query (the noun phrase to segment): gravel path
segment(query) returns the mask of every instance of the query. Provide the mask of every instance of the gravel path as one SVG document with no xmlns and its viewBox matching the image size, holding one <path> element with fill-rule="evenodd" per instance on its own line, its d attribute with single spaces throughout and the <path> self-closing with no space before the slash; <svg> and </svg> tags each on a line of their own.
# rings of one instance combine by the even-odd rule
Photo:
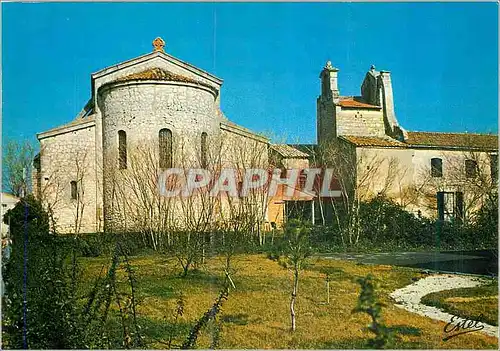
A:
<svg viewBox="0 0 500 351">
<path fill-rule="evenodd" d="M 425 305 L 420 302 L 422 297 L 430 293 L 444 290 L 473 287 L 480 285 L 486 282 L 485 280 L 477 277 L 446 274 L 441 274 L 437 275 L 431 275 L 405 287 L 397 290 L 389 295 L 397 302 L 396 306 L 411 312 L 445 322 L 450 322 L 453 315 L 442 311 L 438 308 Z M 481 331 L 489 335 L 498 337 L 498 327 L 483 323 L 484 327 Z"/>
</svg>

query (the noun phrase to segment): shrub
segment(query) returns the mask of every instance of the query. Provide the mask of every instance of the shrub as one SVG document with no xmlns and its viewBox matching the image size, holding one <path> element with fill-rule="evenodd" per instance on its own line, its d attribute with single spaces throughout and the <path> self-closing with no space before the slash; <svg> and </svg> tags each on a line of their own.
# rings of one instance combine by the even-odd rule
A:
<svg viewBox="0 0 500 351">
<path fill-rule="evenodd" d="M 8 211 L 4 221 L 10 216 L 12 244 L 12 253 L 5 270 L 4 275 L 6 290 L 4 309 L 4 322 L 5 338 L 9 348 L 47 348 L 51 349 L 74 348 L 80 346 L 81 333 L 75 301 L 76 297 L 71 278 L 76 275 L 76 266 L 71 258 L 72 251 L 65 241 L 53 234 L 49 233 L 49 219 L 40 202 L 30 195 L 20 200 L 12 210 Z"/>
<path fill-rule="evenodd" d="M 375 338 L 369 340 L 367 346 L 371 348 L 378 349 L 392 348 L 394 341 L 394 332 L 385 325 L 382 318 L 382 308 L 384 305 L 379 301 L 375 291 L 377 286 L 372 275 L 370 274 L 364 278 L 360 278 L 356 281 L 361 285 L 361 291 L 358 300 L 357 305 L 352 312 L 355 313 L 361 312 L 366 313 L 370 316 L 371 322 L 368 326 L 368 330 L 375 334 Z"/>
</svg>

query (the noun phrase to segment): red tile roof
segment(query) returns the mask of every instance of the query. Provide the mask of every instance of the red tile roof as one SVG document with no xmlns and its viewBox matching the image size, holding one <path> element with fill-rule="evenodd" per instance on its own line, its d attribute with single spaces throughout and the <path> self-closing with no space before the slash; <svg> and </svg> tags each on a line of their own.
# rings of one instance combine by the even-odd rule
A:
<svg viewBox="0 0 500 351">
<path fill-rule="evenodd" d="M 365 147 L 398 147 L 402 148 L 423 147 L 452 148 L 480 149 L 485 150 L 498 150 L 498 135 L 461 133 L 448 133 L 426 132 L 407 132 L 408 138 L 403 142 L 387 137 L 342 135 L 342 138 L 358 146 Z"/>
<path fill-rule="evenodd" d="M 351 108 L 372 109 L 376 109 L 378 110 L 382 108 L 379 106 L 368 104 L 364 102 L 359 101 L 358 98 L 354 97 L 340 97 L 340 100 L 338 104 L 339 105 L 346 108 Z"/>
<path fill-rule="evenodd" d="M 153 80 L 172 81 L 188 83 L 204 86 L 213 90 L 215 89 L 212 86 L 191 78 L 182 75 L 176 74 L 160 68 L 156 67 L 121 77 L 120 77 L 113 81 L 105 84 L 106 85 L 119 82 L 138 80 Z"/>
<path fill-rule="evenodd" d="M 498 135 L 464 133 L 449 133 L 427 132 L 408 132 L 408 137 L 406 143 L 413 146 L 449 147 L 475 148 L 480 149 L 498 149 Z"/>
</svg>

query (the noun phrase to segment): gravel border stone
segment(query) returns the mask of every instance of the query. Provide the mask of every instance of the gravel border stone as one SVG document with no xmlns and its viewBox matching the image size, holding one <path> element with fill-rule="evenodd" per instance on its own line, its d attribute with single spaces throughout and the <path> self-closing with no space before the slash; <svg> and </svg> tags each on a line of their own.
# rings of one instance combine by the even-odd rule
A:
<svg viewBox="0 0 500 351">
<path fill-rule="evenodd" d="M 430 293 L 453 289 L 474 287 L 486 283 L 487 280 L 477 277 L 463 275 L 441 274 L 429 276 L 405 287 L 394 291 L 390 295 L 396 302 L 395 306 L 399 307 L 411 312 L 437 320 L 446 322 L 450 322 L 453 315 L 442 311 L 435 307 L 425 305 L 421 303 L 421 298 Z M 492 336 L 498 337 L 498 327 L 481 322 L 485 328 L 477 332 L 482 332 Z"/>
</svg>

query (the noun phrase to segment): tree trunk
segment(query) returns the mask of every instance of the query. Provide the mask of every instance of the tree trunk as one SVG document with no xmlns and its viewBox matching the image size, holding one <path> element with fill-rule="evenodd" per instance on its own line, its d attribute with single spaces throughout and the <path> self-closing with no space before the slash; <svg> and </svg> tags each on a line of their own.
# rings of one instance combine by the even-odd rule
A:
<svg viewBox="0 0 500 351">
<path fill-rule="evenodd" d="M 329 281 L 326 282 L 327 296 L 327 304 L 331 303 L 330 302 L 330 292 L 329 285 Z"/>
<path fill-rule="evenodd" d="M 295 304 L 297 295 L 298 285 L 298 268 L 296 267 L 294 272 L 293 291 L 292 291 L 290 307 L 291 321 L 292 326 L 291 327 L 292 331 L 296 331 L 296 323 L 295 308 Z"/>
</svg>

